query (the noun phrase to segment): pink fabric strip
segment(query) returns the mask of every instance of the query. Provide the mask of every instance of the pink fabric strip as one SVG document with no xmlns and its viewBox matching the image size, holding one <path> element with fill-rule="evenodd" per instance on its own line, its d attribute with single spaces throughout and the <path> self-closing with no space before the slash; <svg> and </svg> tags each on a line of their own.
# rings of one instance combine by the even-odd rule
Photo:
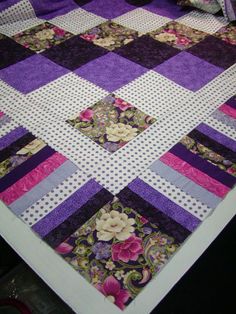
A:
<svg viewBox="0 0 236 314">
<path fill-rule="evenodd" d="M 161 161 L 172 168 L 193 181 L 207 190 L 222 198 L 223 197 L 231 190 L 227 187 L 221 183 L 214 179 L 210 177 L 206 174 L 199 170 L 193 167 L 186 162 L 172 154 L 172 153 L 167 152 L 167 153 L 163 155 L 160 159 Z"/>
<path fill-rule="evenodd" d="M 59 153 L 57 152 L 43 162 L 33 170 L 26 175 L 0 194 L 0 198 L 6 205 L 10 205 L 12 203 L 20 197 L 29 191 L 35 186 L 49 175 L 67 160 L 68 159 Z"/>
<path fill-rule="evenodd" d="M 220 106 L 219 109 L 219 110 L 227 115 L 228 115 L 233 118 L 236 119 L 236 110 L 230 106 L 226 105 L 228 104 L 224 104 Z"/>
<path fill-rule="evenodd" d="M 5 114 L 3 112 L 0 112 L 0 117 L 1 117 Z"/>
</svg>

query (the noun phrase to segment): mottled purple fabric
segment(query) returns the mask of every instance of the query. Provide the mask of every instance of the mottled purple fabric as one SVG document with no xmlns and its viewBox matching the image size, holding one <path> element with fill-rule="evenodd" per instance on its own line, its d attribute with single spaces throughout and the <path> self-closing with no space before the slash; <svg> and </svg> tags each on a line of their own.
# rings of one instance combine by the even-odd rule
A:
<svg viewBox="0 0 236 314">
<path fill-rule="evenodd" d="M 236 142 L 232 139 L 214 129 L 208 125 L 201 123 L 202 124 L 198 125 L 196 129 L 213 139 L 219 143 L 232 150 L 235 152 L 236 152 Z"/>
<path fill-rule="evenodd" d="M 167 60 L 180 52 L 179 50 L 164 43 L 159 42 L 147 35 L 144 35 L 135 40 L 128 44 L 116 50 L 115 52 L 120 55 L 146 68 L 151 69 Z"/>
<path fill-rule="evenodd" d="M 75 73 L 84 78 L 101 87 L 110 92 L 111 92 L 125 85 L 136 78 L 145 73 L 147 69 L 120 56 L 110 52 L 104 56 L 100 57 L 76 70 Z"/>
<path fill-rule="evenodd" d="M 181 53 L 171 58 L 160 65 L 157 66 L 154 70 L 173 81 L 182 86 L 192 91 L 197 91 L 222 72 L 223 72 L 223 69 L 218 67 L 203 60 L 189 53 L 185 52 L 181 52 Z"/>
<path fill-rule="evenodd" d="M 167 215 L 159 209 L 159 204 L 155 203 L 154 205 L 147 200 L 142 197 L 141 194 L 136 193 L 129 188 L 125 187 L 117 196 L 119 199 L 125 206 L 130 207 L 140 214 L 148 219 L 150 223 L 155 223 L 160 229 L 164 233 L 174 238 L 178 243 L 182 243 L 191 233 L 190 231 L 180 224 Z"/>
<path fill-rule="evenodd" d="M 105 55 L 108 51 L 101 47 L 95 45 L 87 41 L 82 39 L 78 36 L 75 36 L 56 46 L 43 52 L 42 54 L 54 62 L 66 68 L 71 70 L 75 70 L 81 66 L 101 56 Z"/>
<path fill-rule="evenodd" d="M 0 180 L 0 193 L 7 189 L 8 188 L 19 180 L 33 170 L 44 161 L 55 153 L 55 150 L 54 150 L 48 146 L 47 146 L 42 149 L 36 154 L 31 156 L 31 157 L 11 171 L 6 175 L 2 178 Z"/>
<path fill-rule="evenodd" d="M 6 135 L 0 138 L 0 150 L 1 150 L 12 144 L 12 143 L 16 141 L 23 136 L 28 133 L 28 130 L 20 126 L 6 134 Z"/>
<path fill-rule="evenodd" d="M 69 72 L 68 70 L 54 63 L 48 59 L 38 54 L 24 60 L 8 67 L 0 71 L 0 78 L 19 91 L 25 94 L 31 92 L 36 89 L 56 79 Z"/>
<path fill-rule="evenodd" d="M 135 6 L 129 4 L 124 0 L 94 0 L 83 6 L 83 10 L 84 9 L 90 12 L 94 13 L 107 19 L 112 19 L 125 13 L 136 8 Z"/>
<path fill-rule="evenodd" d="M 45 236 L 71 216 L 75 212 L 80 208 L 92 197 L 103 188 L 94 180 L 90 180 L 69 197 L 51 212 L 43 218 L 33 226 L 33 230 L 38 233 L 41 237 Z"/>
<path fill-rule="evenodd" d="M 233 187 L 236 182 L 236 177 L 233 176 L 222 170 L 218 167 L 207 161 L 195 154 L 189 151 L 185 146 L 180 143 L 178 143 L 169 150 L 169 152 L 180 158 L 195 168 L 205 173 L 209 176 L 220 182 L 228 187 L 233 188 Z"/>
<path fill-rule="evenodd" d="M 0 70 L 5 68 L 16 63 L 25 59 L 33 55 L 35 53 L 28 49 L 26 49 L 21 45 L 17 43 L 13 40 L 9 38 L 5 38 L 1 40 L 0 41 Z"/>
<path fill-rule="evenodd" d="M 236 46 L 229 44 L 224 41 L 213 36 L 208 36 L 202 41 L 196 45 L 193 46 L 187 50 L 190 53 L 198 57 L 203 59 L 208 62 L 213 64 L 219 67 L 226 69 L 236 63 Z"/>
<path fill-rule="evenodd" d="M 86 222 L 100 209 L 110 201 L 112 200 L 114 196 L 111 193 L 104 189 L 102 189 L 96 194 L 88 200 L 86 204 L 81 207 L 73 214 L 59 226 L 51 231 L 44 239 L 50 246 L 54 248 L 64 241 L 65 239 L 73 233 Z"/>
<path fill-rule="evenodd" d="M 140 179 L 137 178 L 128 185 L 129 189 L 130 189 L 152 205 L 160 210 L 174 220 L 190 231 L 194 231 L 194 229 L 200 224 L 200 220 L 169 199 L 159 192 Z"/>
<path fill-rule="evenodd" d="M 20 1 L 21 0 L 1 0 L 0 3 L 0 12 L 6 9 Z"/>
<path fill-rule="evenodd" d="M 226 104 L 235 109 L 236 109 L 236 98 L 235 97 L 230 99 L 226 102 Z"/>
</svg>

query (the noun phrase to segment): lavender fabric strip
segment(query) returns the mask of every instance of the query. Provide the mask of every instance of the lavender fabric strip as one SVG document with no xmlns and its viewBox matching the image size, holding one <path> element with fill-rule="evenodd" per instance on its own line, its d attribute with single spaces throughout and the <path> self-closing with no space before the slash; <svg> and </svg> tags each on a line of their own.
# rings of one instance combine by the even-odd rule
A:
<svg viewBox="0 0 236 314">
<path fill-rule="evenodd" d="M 24 210 L 28 208 L 40 199 L 46 194 L 52 190 L 77 170 L 78 170 L 77 166 L 72 163 L 72 162 L 68 160 L 60 166 L 52 173 L 47 177 L 28 192 L 14 202 L 8 206 L 16 215 L 18 215 L 22 214 Z"/>
<path fill-rule="evenodd" d="M 38 233 L 41 237 L 45 237 L 48 233 L 54 229 L 63 222 L 75 212 L 89 200 L 93 196 L 103 188 L 94 180 L 92 179 L 89 181 L 79 189 L 62 203 L 51 212 L 42 219 L 32 227 L 34 231 Z"/>
<path fill-rule="evenodd" d="M 197 218 L 173 202 L 153 188 L 140 179 L 138 177 L 127 186 L 134 192 L 139 195 L 145 200 L 151 204 L 176 221 L 190 231 L 192 231 L 199 225 L 201 221 Z"/>
<path fill-rule="evenodd" d="M 218 110 L 217 110 L 213 112 L 211 116 L 216 119 L 220 121 L 228 126 L 229 126 L 236 129 L 236 119 L 233 118 L 229 116 Z"/>
<path fill-rule="evenodd" d="M 56 152 L 51 147 L 47 146 L 31 157 L 19 166 L 17 167 L 2 178 L 0 180 L 0 192 L 2 192 L 5 190 L 17 181 L 23 177 L 38 166 L 41 163 L 54 154 Z"/>
<path fill-rule="evenodd" d="M 165 179 L 170 182 L 183 191 L 213 209 L 215 209 L 217 205 L 221 202 L 221 198 L 220 198 L 215 195 L 189 179 L 178 172 L 172 168 L 163 163 L 159 160 L 156 160 L 150 167 L 151 170 Z"/>
<path fill-rule="evenodd" d="M 196 154 L 194 154 L 188 150 L 185 146 L 179 143 L 178 143 L 169 150 L 169 152 L 180 158 L 192 166 L 205 173 L 216 180 L 220 182 L 228 187 L 232 188 L 236 182 L 236 177 L 233 176 L 227 173 L 216 166 L 207 161 L 200 157 Z"/>
<path fill-rule="evenodd" d="M 5 148 L 24 135 L 28 133 L 28 130 L 20 126 L 10 132 L 4 136 L 0 138 L 0 150 L 4 149 Z"/>
<path fill-rule="evenodd" d="M 211 127 L 203 123 L 201 123 L 196 129 L 221 144 L 235 152 L 236 152 L 236 141 L 219 132 Z"/>
<path fill-rule="evenodd" d="M 4 114 L 1 118 L 0 116 L 0 128 L 7 123 L 11 121 L 11 118 L 9 116 L 5 115 Z"/>
</svg>

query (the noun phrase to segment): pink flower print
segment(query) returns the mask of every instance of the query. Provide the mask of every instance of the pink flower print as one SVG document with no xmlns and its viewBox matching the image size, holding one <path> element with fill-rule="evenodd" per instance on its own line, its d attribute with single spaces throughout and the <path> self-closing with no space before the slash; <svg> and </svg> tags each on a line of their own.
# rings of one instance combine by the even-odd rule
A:
<svg viewBox="0 0 236 314">
<path fill-rule="evenodd" d="M 142 224 L 146 224 L 148 221 L 145 217 L 141 216 L 140 219 L 140 220 Z"/>
<path fill-rule="evenodd" d="M 63 29 L 56 27 L 54 27 L 53 30 L 56 35 L 62 37 L 65 35 L 65 31 Z"/>
<path fill-rule="evenodd" d="M 91 121 L 92 117 L 93 119 L 93 114 L 94 114 L 93 110 L 89 109 L 85 109 L 87 110 L 84 110 L 80 112 L 80 117 L 79 115 L 80 120 L 81 120 L 85 122 L 87 122 Z"/>
<path fill-rule="evenodd" d="M 187 38 L 178 38 L 176 44 L 177 42 L 177 46 L 178 44 L 181 45 L 186 46 L 191 43 L 191 40 Z"/>
<path fill-rule="evenodd" d="M 132 108 L 133 106 L 120 98 L 116 98 L 115 101 L 114 106 L 119 108 L 120 110 L 124 111 L 128 109 L 128 108 Z"/>
<path fill-rule="evenodd" d="M 113 276 L 110 276 L 106 278 L 106 280 L 102 283 L 104 284 L 97 284 L 95 287 L 110 301 L 116 305 L 122 310 L 125 308 L 125 304 L 128 300 L 130 297 L 130 293 L 126 290 L 121 288 L 119 281 L 114 278 Z"/>
<path fill-rule="evenodd" d="M 56 247 L 55 251 L 58 253 L 63 255 L 64 254 L 70 253 L 73 249 L 73 247 L 67 243 L 65 242 L 62 243 L 58 246 Z"/>
<path fill-rule="evenodd" d="M 97 37 L 97 35 L 95 34 L 82 34 L 84 35 L 79 36 L 85 40 L 90 41 L 91 41 L 95 40 Z"/>
<path fill-rule="evenodd" d="M 131 260 L 134 261 L 138 260 L 139 255 L 143 253 L 142 243 L 141 239 L 133 235 L 123 242 L 114 244 L 112 246 L 112 261 L 116 261 L 120 260 L 126 263 Z"/>
<path fill-rule="evenodd" d="M 173 29 L 166 29 L 165 32 L 176 35 L 177 33 L 177 31 Z"/>
</svg>

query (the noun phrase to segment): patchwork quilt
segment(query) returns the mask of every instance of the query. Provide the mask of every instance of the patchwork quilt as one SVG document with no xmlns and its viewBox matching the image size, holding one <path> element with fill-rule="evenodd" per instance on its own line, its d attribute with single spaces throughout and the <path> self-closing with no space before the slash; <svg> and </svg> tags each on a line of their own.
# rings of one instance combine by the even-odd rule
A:
<svg viewBox="0 0 236 314">
<path fill-rule="evenodd" d="M 221 202 L 236 183 L 236 76 L 236 26 L 223 17 L 179 7 L 171 0 L 154 1 L 139 8 L 123 0 L 63 1 L 55 2 L 45 1 L 48 6 L 44 6 L 37 1 L 22 0 L 18 1 L 6 1 L 0 4 L 0 138 L 0 198 L 16 216 L 44 241 L 48 244 L 48 250 L 52 250 L 73 267 L 76 276 L 82 276 L 105 298 L 112 302 L 120 310 L 125 310 L 129 305 L 158 274 L 174 254 L 183 246 L 185 241 Z"/>
</svg>

